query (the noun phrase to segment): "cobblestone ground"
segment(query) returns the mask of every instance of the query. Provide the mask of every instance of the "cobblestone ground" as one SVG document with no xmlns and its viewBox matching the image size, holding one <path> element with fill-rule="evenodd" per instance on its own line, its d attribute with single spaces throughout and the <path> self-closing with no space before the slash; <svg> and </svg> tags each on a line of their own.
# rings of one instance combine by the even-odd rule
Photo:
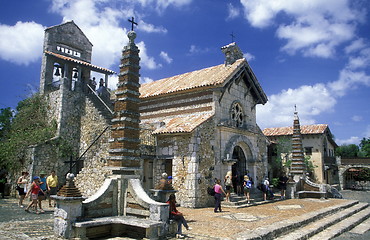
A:
<svg viewBox="0 0 370 240">
<path fill-rule="evenodd" d="M 212 208 L 193 209 L 183 208 L 179 208 L 185 215 L 190 225 L 193 229 L 189 231 L 184 230 L 184 234 L 189 236 L 187 239 L 217 239 L 211 236 L 218 236 L 218 239 L 226 239 L 243 230 L 248 226 L 251 231 L 255 228 L 268 224 L 273 224 L 278 221 L 319 209 L 334 204 L 339 200 L 325 200 L 313 199 L 314 200 L 305 199 L 301 200 L 294 199 L 284 201 L 271 203 L 263 205 L 239 209 L 230 209 L 224 208 L 224 213 L 214 213 Z M 53 236 L 53 208 L 49 208 L 45 201 L 44 206 L 45 213 L 41 214 L 30 213 L 26 213 L 23 208 L 18 207 L 17 203 L 17 199 L 8 197 L 4 199 L 0 199 L 0 240 L 26 240 L 58 240 L 62 239 Z M 363 202 L 370 202 L 370 192 L 356 192 L 348 191 L 343 193 L 345 198 L 359 200 Z M 364 234 L 346 233 L 334 239 L 345 240 L 349 239 L 360 240 L 370 239 L 370 231 Z M 131 238 L 119 237 L 114 238 L 105 238 L 111 240 L 131 240 Z M 205 233 L 212 233 L 207 237 Z"/>
<path fill-rule="evenodd" d="M 32 209 L 29 214 L 22 208 L 18 207 L 18 199 L 8 197 L 4 199 L 0 199 L 0 239 L 8 240 L 19 239 L 25 240 L 26 239 L 51 239 L 53 236 L 53 208 L 48 208 L 48 203 L 44 202 L 43 207 L 46 213 L 36 214 Z M 24 201 L 24 203 L 29 203 L 28 201 Z"/>
</svg>

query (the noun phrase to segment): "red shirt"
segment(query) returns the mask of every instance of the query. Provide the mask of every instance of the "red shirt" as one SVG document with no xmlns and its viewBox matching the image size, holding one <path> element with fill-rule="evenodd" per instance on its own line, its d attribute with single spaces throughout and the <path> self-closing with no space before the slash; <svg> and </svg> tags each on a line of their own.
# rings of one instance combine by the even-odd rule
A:
<svg viewBox="0 0 370 240">
<path fill-rule="evenodd" d="M 40 190 L 40 186 L 34 183 L 32 183 L 32 188 L 31 193 L 34 194 L 38 194 Z"/>
</svg>

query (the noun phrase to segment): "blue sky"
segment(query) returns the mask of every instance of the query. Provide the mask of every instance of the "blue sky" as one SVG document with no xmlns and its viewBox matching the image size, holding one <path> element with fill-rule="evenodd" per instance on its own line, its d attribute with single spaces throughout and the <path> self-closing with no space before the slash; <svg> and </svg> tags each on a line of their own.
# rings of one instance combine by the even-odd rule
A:
<svg viewBox="0 0 370 240">
<path fill-rule="evenodd" d="M 10 107 L 15 108 L 18 102 L 37 90 L 39 85 L 44 28 L 72 20 L 82 29 L 93 44 L 93 64 L 111 69 L 117 72 L 122 48 L 128 41 L 126 34 L 131 27 L 127 20 L 133 16 L 138 23 L 136 42 L 140 49 L 141 65 L 141 82 L 147 82 L 224 63 L 224 57 L 220 48 L 233 40 L 229 34 L 234 33 L 235 39 L 254 71 L 269 100 L 267 104 L 258 106 L 257 111 L 257 122 L 262 129 L 268 127 L 292 126 L 294 105 L 298 108 L 301 124 L 328 124 L 338 144 L 358 144 L 363 137 L 370 137 L 370 19 L 369 15 L 370 7 L 368 0 L 193 0 L 41 0 L 33 1 L 25 0 L 9 1 L 1 0 L 0 8 L 0 108 Z M 110 87 L 115 89 L 116 76 L 110 79 Z"/>
</svg>

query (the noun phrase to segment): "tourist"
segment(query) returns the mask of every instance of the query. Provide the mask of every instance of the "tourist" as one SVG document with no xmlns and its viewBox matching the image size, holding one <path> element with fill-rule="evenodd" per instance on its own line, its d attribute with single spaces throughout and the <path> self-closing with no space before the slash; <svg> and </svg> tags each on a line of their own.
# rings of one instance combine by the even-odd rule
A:
<svg viewBox="0 0 370 240">
<path fill-rule="evenodd" d="M 246 197 L 248 202 L 247 202 L 249 205 L 250 201 L 250 191 L 252 184 L 252 183 L 247 175 L 245 175 L 244 178 L 243 185 L 244 193 Z"/>
<path fill-rule="evenodd" d="M 99 85 L 99 87 L 97 91 L 98 95 L 101 96 L 103 92 L 104 86 L 104 82 L 103 78 L 100 78 Z"/>
<path fill-rule="evenodd" d="M 46 177 L 46 173 L 45 171 L 41 171 L 40 174 L 40 187 L 42 191 L 39 192 L 38 201 L 39 208 L 41 212 L 45 212 L 44 211 L 42 207 L 42 201 L 46 199 L 47 195 L 47 185 L 46 181 L 47 181 Z"/>
<path fill-rule="evenodd" d="M 176 236 L 176 238 L 184 238 L 184 236 L 182 234 L 182 224 L 188 230 L 192 229 L 188 226 L 187 222 L 184 217 L 183 214 L 176 209 L 176 199 L 175 194 L 171 194 L 167 202 L 169 205 L 169 209 L 170 213 L 169 218 L 174 220 L 177 222 L 178 226 Z"/>
<path fill-rule="evenodd" d="M 230 200 L 230 196 L 232 185 L 232 172 L 230 171 L 229 170 L 225 176 L 224 181 L 226 189 L 226 202 L 229 202 Z"/>
<path fill-rule="evenodd" d="M 49 192 L 49 195 L 55 195 L 57 194 L 58 178 L 56 175 L 54 170 L 52 170 L 51 173 L 51 175 L 47 177 L 46 184 L 47 182 L 47 188 Z M 52 207 L 51 202 L 51 197 L 49 197 L 49 207 Z M 56 206 L 55 201 L 54 199 L 54 207 Z"/>
<path fill-rule="evenodd" d="M 214 194 L 215 201 L 215 205 L 214 212 L 217 212 L 218 209 L 220 213 L 221 212 L 222 212 L 221 206 L 221 202 L 222 192 L 225 196 L 226 194 L 221 185 L 220 186 L 221 180 L 217 179 L 216 183 L 214 187 L 215 195 Z"/>
<path fill-rule="evenodd" d="M 19 202 L 18 206 L 23 208 L 23 203 L 25 196 L 27 192 L 27 187 L 29 180 L 29 173 L 27 171 L 23 171 L 25 172 L 22 172 L 22 176 L 18 178 L 17 183 L 17 188 L 16 188 L 19 194 Z"/>
<path fill-rule="evenodd" d="M 281 199 L 285 199 L 286 197 L 286 192 L 288 179 L 286 175 L 285 176 L 285 172 L 283 175 L 279 177 L 279 186 L 281 190 Z"/>
<path fill-rule="evenodd" d="M 92 80 L 89 81 L 91 81 L 90 84 L 91 87 L 94 92 L 95 92 L 97 84 L 95 80 L 95 77 L 93 77 Z"/>
<path fill-rule="evenodd" d="M 32 206 L 34 206 L 36 214 L 40 214 L 39 213 L 37 209 L 39 192 L 43 192 L 40 187 L 40 179 L 38 176 L 34 176 L 33 178 L 33 182 L 31 185 L 31 186 L 26 195 L 27 198 L 30 194 L 31 192 L 31 200 L 32 200 L 25 210 L 27 212 L 29 212 L 29 208 Z M 42 210 L 41 212 L 43 212 Z"/>
<path fill-rule="evenodd" d="M 265 202 L 268 199 L 273 199 L 273 194 L 269 186 L 270 185 L 269 180 L 270 179 L 266 177 L 262 185 L 263 197 Z"/>
</svg>

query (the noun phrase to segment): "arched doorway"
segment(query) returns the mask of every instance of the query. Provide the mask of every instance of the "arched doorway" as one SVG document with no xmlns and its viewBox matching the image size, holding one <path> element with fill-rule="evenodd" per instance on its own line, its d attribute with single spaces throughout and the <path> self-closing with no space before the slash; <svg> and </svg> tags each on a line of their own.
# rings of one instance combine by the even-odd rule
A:
<svg viewBox="0 0 370 240">
<path fill-rule="evenodd" d="M 344 184 L 343 188 L 345 189 L 360 190 L 369 190 L 369 185 L 370 168 L 364 167 L 350 167 L 345 171 L 343 175 L 344 179 Z"/>
<path fill-rule="evenodd" d="M 232 158 L 237 160 L 232 166 L 233 186 L 235 194 L 236 193 L 238 193 L 238 186 L 241 187 L 241 184 L 243 180 L 243 176 L 247 173 L 246 158 L 243 149 L 239 146 L 235 146 L 233 151 Z M 239 194 L 241 190 L 242 189 L 239 189 Z"/>
</svg>

